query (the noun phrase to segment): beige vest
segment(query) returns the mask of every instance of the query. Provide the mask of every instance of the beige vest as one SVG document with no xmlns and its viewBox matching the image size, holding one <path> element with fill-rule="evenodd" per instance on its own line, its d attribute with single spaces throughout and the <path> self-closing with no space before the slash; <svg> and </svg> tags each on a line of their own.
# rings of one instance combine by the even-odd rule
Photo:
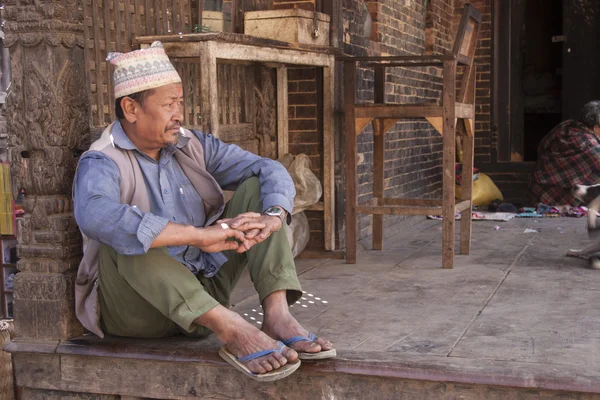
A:
<svg viewBox="0 0 600 400">
<path fill-rule="evenodd" d="M 100 327 L 100 311 L 98 293 L 98 255 L 100 242 L 90 239 L 83 235 L 83 257 L 78 270 L 75 288 L 76 314 L 79 320 L 86 329 L 100 337 L 105 337 Z M 186 136 L 190 138 L 188 144 L 174 153 L 174 157 L 180 165 L 183 171 L 204 201 L 207 216 L 205 226 L 212 224 L 221 214 L 224 208 L 224 198 L 221 188 L 211 175 L 206 171 L 202 145 L 195 135 L 186 129 Z M 146 187 L 141 169 L 132 151 L 120 149 L 112 144 L 111 133 L 114 122 L 104 131 L 99 139 L 91 145 L 89 151 L 97 151 L 101 152 L 113 160 L 118 166 L 121 178 L 120 189 L 120 203 L 138 207 L 143 212 L 150 212 L 150 205 Z"/>
</svg>

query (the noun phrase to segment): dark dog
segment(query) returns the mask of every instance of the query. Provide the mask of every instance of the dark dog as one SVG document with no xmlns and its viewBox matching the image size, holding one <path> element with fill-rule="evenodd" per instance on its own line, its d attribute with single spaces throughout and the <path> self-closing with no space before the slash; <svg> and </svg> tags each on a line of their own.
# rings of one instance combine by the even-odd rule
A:
<svg viewBox="0 0 600 400">
<path fill-rule="evenodd" d="M 600 269 L 600 225 L 598 222 L 598 212 L 600 212 L 600 184 L 595 185 L 576 185 L 573 189 L 573 195 L 588 205 L 588 219 L 587 223 L 588 237 L 596 241 L 596 242 L 581 250 L 570 250 L 567 252 L 567 256 L 579 257 L 588 259 L 590 268 L 595 269 Z"/>
</svg>

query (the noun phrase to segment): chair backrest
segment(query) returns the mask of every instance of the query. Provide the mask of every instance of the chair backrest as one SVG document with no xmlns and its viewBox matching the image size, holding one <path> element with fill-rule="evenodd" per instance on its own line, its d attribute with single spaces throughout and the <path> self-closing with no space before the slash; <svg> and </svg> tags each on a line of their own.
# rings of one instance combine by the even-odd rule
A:
<svg viewBox="0 0 600 400">
<path fill-rule="evenodd" d="M 475 55 L 476 46 L 482 18 L 482 14 L 473 6 L 470 4 L 465 4 L 461 20 L 458 27 L 453 49 L 453 55 L 458 58 L 459 63 L 471 65 Z"/>
<path fill-rule="evenodd" d="M 457 30 L 452 54 L 456 57 L 458 64 L 464 66 L 464 70 L 460 77 L 461 81 L 457 98 L 457 102 L 463 102 L 474 103 L 474 87 L 475 83 L 474 64 L 475 53 L 482 19 L 482 15 L 475 7 L 470 4 L 465 4 L 461 20 Z"/>
</svg>

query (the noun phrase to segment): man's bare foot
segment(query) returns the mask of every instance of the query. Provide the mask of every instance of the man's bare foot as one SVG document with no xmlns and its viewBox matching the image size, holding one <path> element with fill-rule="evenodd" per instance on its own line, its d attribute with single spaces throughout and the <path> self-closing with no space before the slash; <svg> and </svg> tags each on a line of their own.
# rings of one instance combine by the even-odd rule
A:
<svg viewBox="0 0 600 400">
<path fill-rule="evenodd" d="M 221 306 L 217 306 L 197 319 L 196 322 L 201 325 L 206 326 L 214 332 L 218 339 L 224 343 L 227 350 L 238 358 L 265 350 L 277 349 L 278 345 L 277 341 L 273 339 L 237 314 Z M 285 365 L 289 362 L 295 362 L 299 359 L 297 352 L 291 348 L 285 347 L 281 353 L 277 352 L 244 363 L 249 370 L 258 374 L 263 374 L 279 368 Z M 220 319 L 217 323 L 213 318 Z"/>
<path fill-rule="evenodd" d="M 287 304 L 285 291 L 271 293 L 263 302 L 264 319 L 262 326 L 262 331 L 272 338 L 278 340 L 286 340 L 294 336 L 301 336 L 308 337 L 309 333 L 290 313 Z M 332 350 L 333 346 L 331 342 L 324 338 L 317 338 L 315 342 L 303 341 L 299 341 L 290 345 L 290 347 L 298 352 L 315 353 L 322 351 Z"/>
</svg>

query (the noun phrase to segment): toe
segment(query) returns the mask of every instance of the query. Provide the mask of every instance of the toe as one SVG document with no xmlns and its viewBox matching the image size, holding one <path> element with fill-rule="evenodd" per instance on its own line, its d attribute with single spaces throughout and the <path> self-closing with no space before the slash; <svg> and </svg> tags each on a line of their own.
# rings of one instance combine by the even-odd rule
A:
<svg viewBox="0 0 600 400">
<path fill-rule="evenodd" d="M 282 352 L 283 357 L 284 357 L 290 362 L 295 362 L 298 358 L 298 353 L 293 349 L 289 347 L 285 347 L 285 348 Z"/>
<path fill-rule="evenodd" d="M 321 351 L 321 347 L 318 343 L 314 342 L 303 341 L 301 342 L 297 342 L 294 346 L 297 351 L 308 353 L 316 353 Z"/>
<path fill-rule="evenodd" d="M 270 361 L 265 359 L 260 361 L 260 365 L 268 372 L 272 371 L 274 369 L 270 362 L 268 362 Z"/>
<path fill-rule="evenodd" d="M 317 344 L 320 345 L 321 349 L 324 351 L 331 350 L 333 347 L 332 343 L 328 340 L 323 338 L 318 338 L 316 341 Z"/>
<path fill-rule="evenodd" d="M 259 360 L 252 360 L 254 361 L 250 361 L 247 365 L 247 368 L 254 373 L 259 374 L 263 374 L 267 372 L 268 371 L 264 368 Z"/>
<path fill-rule="evenodd" d="M 275 370 L 281 367 L 281 366 L 276 357 L 270 357 L 270 359 L 268 361 L 274 370 Z"/>
<path fill-rule="evenodd" d="M 280 353 L 276 353 L 275 352 L 274 357 L 277 361 L 280 366 L 282 366 L 286 365 L 288 360 L 281 354 Z"/>
</svg>

